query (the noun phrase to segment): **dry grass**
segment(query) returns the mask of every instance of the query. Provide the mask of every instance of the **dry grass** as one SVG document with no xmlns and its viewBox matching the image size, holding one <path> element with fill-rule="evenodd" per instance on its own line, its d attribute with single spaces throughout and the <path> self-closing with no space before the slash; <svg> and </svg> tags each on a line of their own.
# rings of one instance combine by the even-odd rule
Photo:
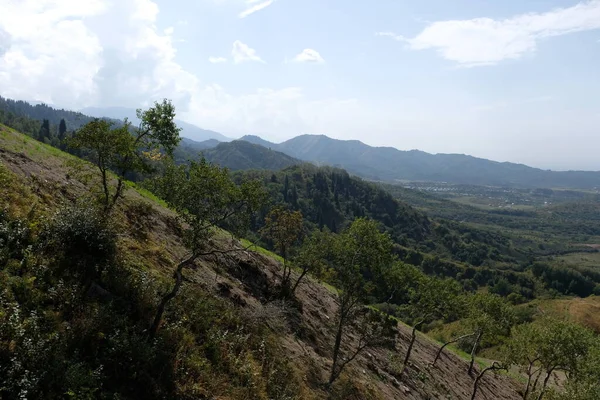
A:
<svg viewBox="0 0 600 400">
<path fill-rule="evenodd" d="M 551 313 L 561 317 L 568 318 L 576 322 L 588 327 L 598 333 L 600 333 L 600 297 L 593 296 L 586 298 L 557 299 L 534 302 L 542 312 Z"/>
</svg>

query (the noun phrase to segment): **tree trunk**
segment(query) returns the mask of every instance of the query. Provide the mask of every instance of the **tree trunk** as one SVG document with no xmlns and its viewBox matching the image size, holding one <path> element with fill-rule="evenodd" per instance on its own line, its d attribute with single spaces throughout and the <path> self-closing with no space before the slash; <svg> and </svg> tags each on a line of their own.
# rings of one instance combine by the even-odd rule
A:
<svg viewBox="0 0 600 400">
<path fill-rule="evenodd" d="M 547 374 L 544 380 L 542 388 L 540 393 L 537 398 L 537 400 L 542 400 L 543 396 L 544 397 L 547 387 L 548 382 L 552 374 L 553 370 L 554 369 L 551 369 L 547 371 Z"/>
<path fill-rule="evenodd" d="M 340 317 L 340 320 L 338 326 L 333 352 L 333 362 L 330 377 L 328 382 L 329 386 L 337 379 L 338 375 L 337 367 L 340 349 L 343 333 L 344 322 L 345 322 L 343 317 Z"/>
<path fill-rule="evenodd" d="M 400 375 L 402 376 L 407 367 L 412 351 L 414 344 L 416 340 L 416 335 L 417 325 L 415 325 L 412 330 L 410 343 L 406 353 L 405 358 L 403 362 L 403 366 Z"/>
<path fill-rule="evenodd" d="M 105 211 L 109 211 L 110 198 L 109 189 L 107 179 L 107 172 L 105 169 L 101 168 L 102 182 L 104 192 L 105 200 Z"/>
<path fill-rule="evenodd" d="M 479 386 L 479 382 L 488 371 L 506 369 L 498 364 L 498 363 L 494 362 L 491 366 L 488 367 L 481 371 L 481 372 L 477 377 L 474 382 L 473 390 L 471 398 L 471 400 L 475 400 L 476 396 Z"/>
<path fill-rule="evenodd" d="M 482 334 L 481 330 L 478 334 L 471 351 L 471 358 L 469 367 L 468 372 L 469 375 L 471 375 L 473 371 L 475 359 L 475 356 L 478 345 L 482 335 Z"/>
<path fill-rule="evenodd" d="M 294 294 L 300 283 L 307 273 L 309 271 L 306 269 L 304 269 L 301 274 L 298 278 L 291 290 L 292 295 Z"/>
<path fill-rule="evenodd" d="M 458 342 L 461 340 L 475 335 L 475 333 L 471 333 L 471 334 L 464 335 L 445 343 L 441 347 L 436 354 L 436 356 L 431 366 L 435 366 L 436 363 L 440 357 L 445 347 L 446 347 L 451 344 Z"/>
<path fill-rule="evenodd" d="M 115 193 L 112 198 L 112 201 L 109 206 L 109 210 L 113 208 L 118 200 L 122 193 L 123 187 L 123 183 L 124 177 L 120 176 L 118 179 L 117 187 Z"/>
<path fill-rule="evenodd" d="M 523 395 L 523 400 L 527 400 L 528 399 L 531 388 L 532 379 L 535 374 L 535 372 L 533 372 L 533 368 L 534 364 L 537 360 L 532 360 L 534 361 L 530 361 L 527 373 L 528 377 L 527 381 Z"/>
<path fill-rule="evenodd" d="M 193 255 L 188 258 L 180 263 L 177 267 L 174 275 L 175 279 L 175 283 L 171 291 L 166 294 L 161 300 L 158 306 L 156 314 L 152 324 L 148 332 L 149 339 L 153 339 L 158 331 L 163 315 L 165 311 L 166 307 L 171 300 L 175 298 L 179 291 L 183 282 L 183 269 L 194 261 L 197 256 Z"/>
</svg>

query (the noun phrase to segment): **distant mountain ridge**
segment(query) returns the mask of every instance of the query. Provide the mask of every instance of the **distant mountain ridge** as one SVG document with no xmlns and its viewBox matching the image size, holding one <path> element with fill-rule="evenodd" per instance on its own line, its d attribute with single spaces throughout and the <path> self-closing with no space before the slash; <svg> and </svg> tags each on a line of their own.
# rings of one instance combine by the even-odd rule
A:
<svg viewBox="0 0 600 400">
<path fill-rule="evenodd" d="M 217 132 L 209 131 L 181 121 L 176 121 L 182 129 L 183 140 L 175 154 L 180 162 L 198 158 L 200 153 L 232 169 L 278 169 L 304 162 L 310 162 L 319 165 L 328 165 L 345 169 L 351 173 L 370 180 L 398 183 L 404 181 L 441 182 L 470 185 L 532 188 L 600 189 L 600 172 L 574 171 L 551 171 L 534 168 L 521 164 L 493 161 L 460 154 L 430 154 L 419 150 L 403 151 L 390 147 L 373 147 L 356 140 L 338 140 L 322 135 L 301 135 L 279 144 L 273 143 L 253 135 L 244 136 L 239 140 L 261 146 L 263 150 L 238 144 L 220 147 L 220 142 L 232 140 Z M 89 108 L 82 110 L 92 116 L 78 112 L 53 108 L 45 104 L 32 105 L 23 101 L 16 101 L 0 97 L 0 111 L 40 121 L 47 118 L 53 126 L 65 119 L 69 130 L 76 129 L 90 121 L 95 117 L 120 120 L 127 117 L 136 123 L 135 110 L 117 107 L 107 108 Z"/>
<path fill-rule="evenodd" d="M 302 135 L 278 144 L 269 142 L 257 136 L 245 136 L 240 139 L 277 150 L 299 159 L 319 164 L 325 164 L 343 168 L 354 174 L 368 179 L 392 182 L 409 181 L 424 181 L 496 186 L 564 188 L 578 188 L 583 189 L 600 188 L 600 172 L 574 171 L 549 171 L 514 163 L 492 161 L 471 156 L 458 154 L 430 154 L 419 150 L 403 151 L 390 147 L 373 147 L 356 140 L 338 140 L 322 135 Z"/>
</svg>

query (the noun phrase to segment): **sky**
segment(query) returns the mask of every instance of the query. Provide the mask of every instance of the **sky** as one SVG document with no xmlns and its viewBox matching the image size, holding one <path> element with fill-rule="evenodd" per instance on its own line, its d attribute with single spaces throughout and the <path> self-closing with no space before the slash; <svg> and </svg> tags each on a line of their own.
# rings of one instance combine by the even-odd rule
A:
<svg viewBox="0 0 600 400">
<path fill-rule="evenodd" d="M 0 0 L 0 95 L 15 99 L 39 101 L 73 110 L 93 106 L 146 107 L 165 97 L 176 104 L 179 119 L 234 137 L 252 133 L 277 143 L 303 133 L 324 134 L 337 139 L 357 139 L 374 146 L 392 146 L 402 150 L 418 149 L 433 153 L 458 153 L 558 170 L 581 169 L 600 171 L 600 0 L 372 0 Z"/>
</svg>

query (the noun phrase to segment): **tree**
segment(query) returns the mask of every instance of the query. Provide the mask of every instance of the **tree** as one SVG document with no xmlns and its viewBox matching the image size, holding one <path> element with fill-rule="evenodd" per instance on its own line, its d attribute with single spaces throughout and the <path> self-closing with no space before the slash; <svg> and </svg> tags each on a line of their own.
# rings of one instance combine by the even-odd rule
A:
<svg viewBox="0 0 600 400">
<path fill-rule="evenodd" d="M 123 183 L 127 175 L 135 173 L 146 173 L 152 170 L 151 162 L 160 157 L 160 150 L 170 156 L 179 143 L 179 129 L 174 122 L 175 114 L 175 109 L 171 102 L 165 99 L 161 103 L 155 102 L 154 106 L 145 111 L 137 110 L 137 116 L 140 120 L 139 126 L 133 130 L 127 120 L 123 126 L 112 130 L 112 123 L 97 119 L 87 124 L 75 133 L 69 144 L 71 148 L 87 151 L 100 171 L 104 195 L 104 203 L 105 211 L 110 211 L 114 206 L 123 193 Z M 110 169 L 117 176 L 117 183 L 111 194 L 110 185 L 110 179 L 107 173 Z"/>
<path fill-rule="evenodd" d="M 50 125 L 49 120 L 45 119 L 44 118 L 42 124 L 38 133 L 38 140 L 43 142 L 45 138 L 50 139 Z"/>
<path fill-rule="evenodd" d="M 273 242 L 273 243 L 283 260 L 282 283 L 282 288 L 290 288 L 290 282 L 292 269 L 288 262 L 289 253 L 291 248 L 300 238 L 302 234 L 303 224 L 302 215 L 300 211 L 291 211 L 281 206 L 277 206 L 268 213 L 265 219 L 265 224 L 261 231 L 262 236 Z"/>
<path fill-rule="evenodd" d="M 220 228 L 226 228 L 233 236 L 243 234 L 248 227 L 253 214 L 265 202 L 265 193 L 259 181 L 247 181 L 237 186 L 230 177 L 228 170 L 210 164 L 204 158 L 199 162 L 193 162 L 188 166 L 176 166 L 171 163 L 168 164 L 163 175 L 155 178 L 146 185 L 178 212 L 188 253 L 175 267 L 173 288 L 160 300 L 152 325 L 149 330 L 149 336 L 154 337 L 158 330 L 168 303 L 176 297 L 183 283 L 183 275 L 184 269 L 192 266 L 199 257 L 214 254 L 225 254 L 242 251 L 247 249 L 232 247 L 222 249 L 214 239 Z"/>
<path fill-rule="evenodd" d="M 327 261 L 334 237 L 327 229 L 322 231 L 316 230 L 309 235 L 303 242 L 294 260 L 294 264 L 302 270 L 296 281 L 292 286 L 291 292 L 294 293 L 306 275 L 310 273 L 314 276 L 321 277 L 326 274 L 328 267 Z"/>
<path fill-rule="evenodd" d="M 345 232 L 336 236 L 331 245 L 331 251 L 330 260 L 333 266 L 333 276 L 330 282 L 336 287 L 339 305 L 336 317 L 336 332 L 333 350 L 333 361 L 329 381 L 329 386 L 338 378 L 346 365 L 368 346 L 375 345 L 386 340 L 392 332 L 386 327 L 391 323 L 388 315 L 378 314 L 381 318 L 373 318 L 371 313 L 364 314 L 364 306 L 368 296 L 374 288 L 373 280 L 381 275 L 383 271 L 393 263 L 392 242 L 389 235 L 380 233 L 374 220 L 363 219 L 356 219 Z M 362 335 L 357 346 L 352 353 L 346 355 L 345 360 L 341 361 L 340 352 L 341 347 L 347 328 L 353 325 L 362 324 L 368 315 L 365 325 L 374 324 L 370 331 L 375 334 Z"/>
<path fill-rule="evenodd" d="M 66 136 L 67 128 L 66 121 L 63 119 L 61 119 L 59 124 L 58 131 L 58 136 L 60 141 L 64 140 Z"/>
<path fill-rule="evenodd" d="M 513 328 L 511 336 L 506 345 L 506 352 L 510 360 L 520 366 L 528 377 L 523 393 L 523 400 L 534 398 L 541 400 L 547 392 L 549 379 L 555 371 L 564 371 L 569 381 L 585 376 L 586 371 L 597 371 L 598 364 L 591 366 L 588 360 L 587 368 L 585 362 L 594 345 L 594 336 L 588 329 L 568 321 L 545 317 L 530 324 L 522 325 Z"/>
<path fill-rule="evenodd" d="M 445 319 L 455 312 L 460 294 L 462 290 L 461 286 L 455 280 L 447 279 L 442 280 L 438 278 L 422 275 L 416 285 L 409 290 L 410 298 L 409 303 L 406 308 L 409 316 L 412 321 L 412 328 L 411 339 L 404 359 L 402 372 L 407 367 L 416 338 L 416 332 L 422 324 L 438 319 Z"/>
<path fill-rule="evenodd" d="M 467 326 L 474 335 L 475 339 L 472 346 L 470 354 L 470 362 L 468 372 L 470 376 L 473 371 L 474 363 L 477 351 L 481 342 L 485 339 L 491 342 L 509 334 L 514 321 L 514 313 L 511 305 L 498 295 L 482 294 L 476 294 L 469 297 L 469 307 L 468 316 L 465 322 Z"/>
<path fill-rule="evenodd" d="M 493 371 L 508 370 L 508 365 L 504 364 L 494 361 L 491 365 L 485 368 L 479 373 L 474 381 L 473 385 L 473 389 L 471 397 L 471 400 L 475 400 L 479 388 L 479 384 L 481 380 L 488 372 Z"/>
<path fill-rule="evenodd" d="M 550 400 L 596 400 L 600 398 L 600 340 L 596 335 L 591 339 L 591 343 L 588 348 L 587 354 L 579 360 L 578 366 L 576 374 L 570 374 L 569 379 L 565 386 L 564 391 L 561 393 L 554 392 L 550 393 Z"/>
<path fill-rule="evenodd" d="M 101 182 L 103 193 L 103 204 L 106 212 L 114 205 L 110 200 L 118 197 L 116 189 L 111 189 L 110 180 L 110 171 L 122 168 L 120 164 L 125 162 L 132 148 L 134 138 L 129 134 L 129 124 L 125 123 L 121 128 L 112 129 L 113 123 L 105 120 L 96 119 L 80 128 L 69 142 L 69 146 L 74 149 L 85 149 L 89 151 L 89 156 L 92 160 L 100 172 Z"/>
</svg>

